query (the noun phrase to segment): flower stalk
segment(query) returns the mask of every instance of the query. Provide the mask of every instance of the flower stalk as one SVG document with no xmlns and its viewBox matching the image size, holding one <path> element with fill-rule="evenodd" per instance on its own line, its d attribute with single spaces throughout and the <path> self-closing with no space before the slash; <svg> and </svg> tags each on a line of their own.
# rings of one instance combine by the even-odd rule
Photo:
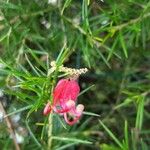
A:
<svg viewBox="0 0 150 150">
<path fill-rule="evenodd" d="M 51 150 L 52 144 L 52 136 L 53 122 L 53 113 L 50 113 L 48 120 L 48 150 Z"/>
<path fill-rule="evenodd" d="M 73 125 L 78 122 L 82 115 L 83 114 L 84 106 L 83 104 L 76 104 L 77 98 L 80 92 L 80 88 L 77 80 L 80 75 L 85 73 L 89 70 L 86 68 L 77 69 L 65 67 L 63 65 L 57 66 L 56 62 L 54 61 L 49 65 L 51 65 L 51 69 L 48 71 L 48 75 L 51 79 L 51 74 L 54 73 L 54 75 L 52 81 L 51 80 L 52 84 L 51 88 L 50 100 L 46 105 L 43 111 L 44 116 L 45 115 L 49 115 L 48 122 L 48 149 L 51 150 L 52 146 L 52 140 L 53 120 L 53 114 L 54 112 L 63 116 L 65 118 L 64 119 L 68 125 Z M 58 71 L 59 72 L 63 72 L 67 74 L 69 76 L 65 79 L 63 79 L 59 80 L 55 87 L 54 89 L 54 87 L 56 80 Z"/>
</svg>

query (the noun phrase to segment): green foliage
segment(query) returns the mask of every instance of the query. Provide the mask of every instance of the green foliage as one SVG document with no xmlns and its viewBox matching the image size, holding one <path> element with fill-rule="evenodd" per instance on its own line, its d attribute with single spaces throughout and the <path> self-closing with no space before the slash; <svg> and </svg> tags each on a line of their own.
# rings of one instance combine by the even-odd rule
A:
<svg viewBox="0 0 150 150">
<path fill-rule="evenodd" d="M 16 132 L 25 139 L 20 145 L 21 149 L 47 149 L 48 139 L 52 141 L 51 149 L 57 150 L 70 149 L 87 149 L 118 150 L 147 150 L 150 148 L 149 139 L 150 100 L 149 96 L 150 90 L 150 43 L 150 2 L 147 0 L 104 0 L 104 3 L 100 0 L 63 0 L 56 3 L 51 3 L 46 0 L 41 1 L 39 0 L 28 1 L 24 0 L 8 0 L 10 1 L 0 0 L 0 94 L 0 98 L 7 114 L 0 123 L 0 144 L 3 149 L 10 149 L 14 145 L 12 139 L 9 135 L 4 119 L 8 117 L 10 118 Z M 82 90 L 77 100 L 85 105 L 85 112 L 79 123 L 71 127 L 66 124 L 60 115 L 54 114 L 51 119 L 53 124 L 50 138 L 48 129 L 49 118 L 42 114 L 43 109 L 47 101 L 52 101 L 52 92 L 58 80 L 67 75 L 59 72 L 58 68 L 62 65 L 75 68 L 89 68 L 89 72 L 78 79 Z M 56 68 L 55 72 L 51 67 L 49 63 L 56 59 Z M 22 116 L 17 123 L 13 123 L 13 117 L 18 115 Z M 24 132 L 21 134 L 18 127 L 24 128 Z"/>
</svg>

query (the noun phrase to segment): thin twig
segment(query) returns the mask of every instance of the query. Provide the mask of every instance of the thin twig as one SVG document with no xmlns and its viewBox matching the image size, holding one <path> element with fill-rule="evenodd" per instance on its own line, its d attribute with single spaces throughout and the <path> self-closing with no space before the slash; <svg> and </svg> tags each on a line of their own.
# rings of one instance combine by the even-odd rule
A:
<svg viewBox="0 0 150 150">
<path fill-rule="evenodd" d="M 138 16 L 140 17 L 130 20 L 130 21 L 120 25 L 110 27 L 116 31 L 120 30 L 128 26 L 136 23 L 141 21 L 145 18 L 146 18 L 150 17 L 150 13 L 148 13 L 142 16 Z"/>
<path fill-rule="evenodd" d="M 107 28 L 108 30 L 111 29 L 112 30 L 113 28 L 114 31 L 118 31 L 128 26 L 136 23 L 141 21 L 146 18 L 150 17 L 150 13 L 146 13 L 148 14 L 144 14 L 143 16 L 139 16 L 138 18 L 132 19 L 131 20 L 127 22 L 116 26 L 112 26 L 109 28 Z M 84 32 L 84 28 L 83 30 L 79 25 L 74 24 L 72 20 L 64 16 L 63 17 L 64 19 L 71 24 L 72 24 L 73 27 L 79 30 L 79 32 L 83 34 L 84 35 L 88 35 L 88 32 L 87 34 L 85 30 Z M 95 39 L 92 40 L 97 41 Z"/>
<path fill-rule="evenodd" d="M 15 144 L 15 149 L 18 150 L 20 150 L 20 147 L 18 143 L 17 142 L 14 130 L 13 131 L 13 127 L 9 118 L 10 117 L 5 117 L 4 119 L 6 123 L 8 130 L 8 131 L 11 136 L 13 140 L 14 146 Z M 6 112 L 1 101 L 0 102 L 0 111 L 4 114 L 2 115 L 6 116 Z"/>
</svg>

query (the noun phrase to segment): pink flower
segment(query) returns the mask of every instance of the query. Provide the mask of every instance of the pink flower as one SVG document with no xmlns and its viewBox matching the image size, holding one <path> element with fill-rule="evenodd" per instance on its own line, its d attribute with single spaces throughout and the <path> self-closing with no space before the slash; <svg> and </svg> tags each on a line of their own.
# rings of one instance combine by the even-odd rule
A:
<svg viewBox="0 0 150 150">
<path fill-rule="evenodd" d="M 80 118 L 83 112 L 84 108 L 85 107 L 81 104 L 78 104 L 76 107 L 76 101 L 80 91 L 80 88 L 76 80 L 70 79 L 61 79 L 57 84 L 54 90 L 53 97 L 53 102 L 51 106 L 49 102 L 48 102 L 44 109 L 43 114 L 45 115 L 49 114 L 52 110 L 64 116 L 65 121 L 70 125 L 72 125 L 76 123 Z M 69 119 L 70 116 L 73 119 Z"/>
</svg>

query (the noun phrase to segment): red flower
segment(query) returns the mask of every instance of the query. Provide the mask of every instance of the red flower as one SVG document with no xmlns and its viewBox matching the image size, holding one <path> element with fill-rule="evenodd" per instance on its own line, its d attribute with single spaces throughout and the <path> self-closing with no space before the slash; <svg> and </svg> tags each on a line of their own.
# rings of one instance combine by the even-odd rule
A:
<svg viewBox="0 0 150 150">
<path fill-rule="evenodd" d="M 85 107 L 81 104 L 80 104 L 76 106 L 76 101 L 80 91 L 80 88 L 77 82 L 78 81 L 76 81 L 72 79 L 61 79 L 57 84 L 54 90 L 53 97 L 53 102 L 51 106 L 49 102 L 48 102 L 44 109 L 44 115 L 45 115 L 49 114 L 52 110 L 59 114 L 64 115 L 64 118 L 66 122 L 70 125 L 72 125 L 77 122 L 80 118 L 83 112 L 84 108 Z M 72 117 L 72 121 L 71 119 L 68 119 L 68 117 Z"/>
</svg>

